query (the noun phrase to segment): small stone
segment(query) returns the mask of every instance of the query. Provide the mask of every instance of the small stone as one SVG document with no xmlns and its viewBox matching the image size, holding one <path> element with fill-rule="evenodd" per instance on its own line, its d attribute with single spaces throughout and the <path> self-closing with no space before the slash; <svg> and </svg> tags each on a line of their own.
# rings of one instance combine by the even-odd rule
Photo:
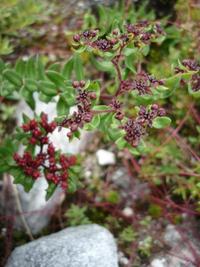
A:
<svg viewBox="0 0 200 267">
<path fill-rule="evenodd" d="M 116 161 L 114 153 L 111 152 L 103 149 L 101 149 L 97 151 L 96 154 L 97 160 L 99 164 L 99 165 L 103 166 L 108 165 L 113 165 L 117 162 Z"/>
<path fill-rule="evenodd" d="M 130 217 L 133 216 L 134 213 L 132 208 L 128 207 L 125 207 L 122 212 L 124 216 L 125 215 L 126 217 Z"/>
<path fill-rule="evenodd" d="M 169 224 L 166 228 L 164 235 L 164 240 L 167 245 L 171 247 L 172 247 L 176 244 L 181 241 L 181 237 L 178 231 L 177 231 L 175 226 L 171 224 Z"/>
<path fill-rule="evenodd" d="M 12 253 L 6 265 L 6 267 L 56 267 L 118 267 L 118 261 L 116 244 L 112 235 L 107 229 L 97 225 L 83 225 L 85 226 L 72 227 L 65 229 L 60 232 L 43 237 L 22 246 L 16 248 Z"/>
<path fill-rule="evenodd" d="M 119 251 L 118 256 L 119 263 L 123 266 L 125 266 L 129 264 L 129 259 L 125 257 L 125 256 L 123 252 Z"/>
<path fill-rule="evenodd" d="M 151 263 L 150 267 L 167 267 L 166 263 L 167 263 L 165 258 L 160 258 L 162 259 L 154 259 Z"/>
</svg>

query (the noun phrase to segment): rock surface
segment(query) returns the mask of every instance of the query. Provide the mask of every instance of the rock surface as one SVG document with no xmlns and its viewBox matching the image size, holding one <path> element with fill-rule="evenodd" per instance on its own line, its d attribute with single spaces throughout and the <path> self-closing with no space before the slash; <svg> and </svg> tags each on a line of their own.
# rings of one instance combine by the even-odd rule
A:
<svg viewBox="0 0 200 267">
<path fill-rule="evenodd" d="M 117 258 L 117 248 L 112 234 L 106 229 L 97 225 L 84 225 L 86 226 L 71 227 L 54 234 L 44 237 L 17 248 L 13 251 L 5 267 L 69 267 L 118 267 Z"/>
<path fill-rule="evenodd" d="M 163 253 L 157 257 L 153 259 L 149 267 L 192 267 L 199 266 L 200 252 L 198 233 L 195 235 L 195 230 L 197 226 L 195 224 L 192 220 L 187 218 L 186 222 L 182 223 L 184 224 L 175 226 L 171 224 L 168 225 L 163 236 L 163 240 L 165 244 L 169 247 L 169 251 L 167 253 Z"/>
<path fill-rule="evenodd" d="M 97 160 L 99 164 L 99 165 L 104 166 L 109 165 L 113 165 L 117 162 L 116 161 L 114 153 L 111 152 L 103 149 L 99 149 L 96 153 Z"/>
</svg>

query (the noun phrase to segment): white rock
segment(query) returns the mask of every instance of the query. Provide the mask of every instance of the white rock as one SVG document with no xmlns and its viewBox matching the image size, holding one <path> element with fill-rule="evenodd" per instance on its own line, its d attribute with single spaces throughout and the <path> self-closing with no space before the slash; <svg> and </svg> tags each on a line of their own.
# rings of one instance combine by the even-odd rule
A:
<svg viewBox="0 0 200 267">
<path fill-rule="evenodd" d="M 166 263 L 166 259 L 164 258 L 160 258 L 162 259 L 154 259 L 151 263 L 150 267 L 167 267 Z"/>
<path fill-rule="evenodd" d="M 97 160 L 99 164 L 99 165 L 103 166 L 108 165 L 113 165 L 117 162 L 116 161 L 114 153 L 111 152 L 103 149 L 99 149 L 96 153 Z"/>
<path fill-rule="evenodd" d="M 132 208 L 128 207 L 125 207 L 122 212 L 125 216 L 129 217 L 133 216 L 134 213 Z"/>
<path fill-rule="evenodd" d="M 119 251 L 118 254 L 118 260 L 120 264 L 120 265 L 125 266 L 129 264 L 129 259 L 125 257 L 124 253 L 121 251 Z"/>
<path fill-rule="evenodd" d="M 62 190 L 58 187 L 55 191 L 52 197 L 51 197 L 47 202 L 45 198 L 46 194 L 46 190 L 48 186 L 47 182 L 45 178 L 41 178 L 35 181 L 34 186 L 33 186 L 29 193 L 26 193 L 21 185 L 18 185 L 17 189 L 18 187 L 19 196 L 25 218 L 30 228 L 32 233 L 35 234 L 37 233 L 45 227 L 49 222 L 52 215 L 55 211 L 56 207 L 60 205 L 64 199 L 64 194 Z M 21 228 L 21 224 L 19 219 L 18 216 L 16 222 L 18 227 Z"/>
</svg>

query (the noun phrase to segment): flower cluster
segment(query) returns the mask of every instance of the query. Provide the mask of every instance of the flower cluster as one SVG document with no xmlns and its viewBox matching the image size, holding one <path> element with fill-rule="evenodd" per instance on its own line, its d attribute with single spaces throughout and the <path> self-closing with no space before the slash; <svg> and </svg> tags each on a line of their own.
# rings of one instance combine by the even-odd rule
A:
<svg viewBox="0 0 200 267">
<path fill-rule="evenodd" d="M 148 44 L 153 40 L 165 34 L 160 24 L 156 23 L 155 24 L 151 24 L 148 21 L 144 20 L 145 21 L 141 21 L 135 24 L 129 24 L 126 26 L 127 32 L 133 34 L 134 38 L 134 42 L 136 46 L 140 46 L 141 43 Z"/>
<path fill-rule="evenodd" d="M 200 65 L 194 60 L 188 59 L 186 59 L 182 61 L 182 65 L 188 69 L 188 70 L 193 71 L 199 71 L 200 69 Z"/>
<path fill-rule="evenodd" d="M 122 104 L 121 106 L 121 103 L 115 98 L 114 97 L 109 105 L 113 110 L 115 113 L 115 118 L 119 120 L 122 120 L 124 117 L 124 115 L 121 108 Z"/>
<path fill-rule="evenodd" d="M 98 30 L 88 30 L 84 31 L 85 32 L 79 34 L 75 34 L 73 37 L 74 41 L 78 43 L 82 41 L 88 41 L 96 37 L 98 32 Z"/>
<path fill-rule="evenodd" d="M 76 163 L 76 158 L 73 156 L 67 156 L 56 152 L 55 148 L 49 139 L 49 133 L 53 132 L 57 126 L 57 123 L 53 121 L 48 123 L 48 118 L 46 114 L 42 113 L 39 121 L 31 120 L 27 123 L 23 124 L 22 127 L 23 131 L 28 134 L 29 143 L 34 145 L 34 152 L 37 145 L 39 148 L 39 152 L 34 155 L 32 155 L 29 151 L 25 151 L 21 157 L 17 152 L 14 156 L 14 159 L 19 167 L 22 168 L 25 174 L 31 177 L 35 180 L 41 177 L 43 171 L 47 180 L 57 185 L 59 184 L 64 191 L 67 187 L 68 169 Z"/>
<path fill-rule="evenodd" d="M 200 75 L 198 74 L 194 74 L 192 77 L 191 82 L 192 90 L 195 92 L 200 91 Z"/>
<path fill-rule="evenodd" d="M 200 70 L 200 65 L 197 61 L 189 59 L 186 59 L 181 62 L 183 67 L 176 67 L 175 69 L 175 73 L 184 73 L 188 71 L 194 71 L 199 72 Z M 200 74 L 196 73 L 197 74 L 193 74 L 191 78 L 191 86 L 193 91 L 195 92 L 200 91 Z M 182 78 L 181 83 L 181 84 L 185 84 L 184 80 Z"/>
<path fill-rule="evenodd" d="M 41 121 L 39 123 L 35 120 L 34 119 L 29 121 L 28 123 L 22 125 L 22 130 L 23 128 L 24 132 L 29 132 L 30 134 L 31 135 L 29 140 L 30 144 L 34 145 L 37 144 L 46 144 L 48 143 L 48 139 L 47 135 L 48 133 L 52 133 L 55 129 L 57 125 L 55 121 L 48 123 L 48 119 L 46 114 L 42 113 L 41 117 Z"/>
<path fill-rule="evenodd" d="M 83 128 L 83 127 L 85 123 L 89 123 L 92 119 L 93 118 L 93 114 L 91 110 L 92 100 L 96 99 L 96 93 L 87 91 L 84 89 L 85 85 L 85 81 L 73 81 L 72 85 L 77 91 L 77 98 L 76 96 L 77 104 L 77 111 L 74 111 L 74 112 L 70 118 L 67 118 L 63 120 L 60 124 L 61 127 L 66 127 L 70 129 L 70 131 L 67 135 L 69 138 L 72 137 L 74 131 L 75 133 L 78 129 L 79 128 Z"/>
<path fill-rule="evenodd" d="M 163 85 L 163 81 L 157 79 L 143 71 L 140 72 L 139 73 L 138 72 L 133 80 L 123 80 L 120 85 L 120 90 L 119 94 L 130 91 L 131 90 L 137 90 L 139 95 L 151 94 L 151 88 L 159 85 Z"/>
<path fill-rule="evenodd" d="M 124 129 L 126 133 L 125 135 L 125 139 L 131 146 L 136 147 L 139 143 L 140 140 L 142 136 L 146 134 L 146 131 L 147 127 L 152 127 L 152 125 L 153 119 L 154 119 L 159 116 L 160 117 L 165 115 L 165 110 L 162 108 L 158 108 L 160 107 L 156 104 L 153 104 L 150 109 L 151 110 L 147 110 L 147 108 L 143 106 L 141 106 L 139 112 L 138 111 L 138 116 L 134 119 L 128 119 L 128 120 L 125 125 L 122 126 L 122 129 Z"/>
<path fill-rule="evenodd" d="M 111 50 L 113 48 L 114 44 L 116 44 L 117 41 L 114 39 L 109 40 L 105 39 L 99 39 L 95 41 L 94 41 L 92 45 L 93 47 L 105 52 Z"/>
<path fill-rule="evenodd" d="M 141 46 L 141 44 L 148 44 L 153 40 L 165 34 L 160 24 L 157 23 L 153 24 L 149 22 L 145 21 L 140 21 L 139 23 L 133 24 L 129 24 L 125 26 L 125 33 L 120 33 L 118 29 L 113 30 L 112 33 L 104 38 L 98 38 L 98 30 L 87 30 L 82 33 L 78 34 L 75 34 L 73 38 L 76 43 L 87 45 L 96 49 L 98 49 L 105 52 L 108 51 L 112 50 L 116 44 L 119 44 L 118 48 L 119 47 L 123 47 L 132 40 L 137 48 Z"/>
<path fill-rule="evenodd" d="M 73 35 L 73 38 L 76 43 L 88 45 L 96 49 L 98 49 L 105 52 L 112 49 L 115 44 L 117 43 L 117 39 L 115 38 L 108 39 L 104 38 L 98 38 L 98 30 L 87 30 L 82 33 Z"/>
</svg>

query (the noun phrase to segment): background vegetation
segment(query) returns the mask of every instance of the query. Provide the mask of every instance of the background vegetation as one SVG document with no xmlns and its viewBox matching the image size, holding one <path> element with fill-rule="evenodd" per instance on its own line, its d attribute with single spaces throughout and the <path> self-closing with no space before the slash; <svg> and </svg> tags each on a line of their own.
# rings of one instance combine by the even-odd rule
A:
<svg viewBox="0 0 200 267">
<path fill-rule="evenodd" d="M 154 254 L 168 249 L 159 237 L 166 225 L 170 223 L 178 225 L 183 223 L 185 213 L 198 221 L 200 208 L 200 157 L 199 153 L 200 143 L 200 104 L 196 94 L 188 90 L 188 79 L 180 86 L 173 80 L 172 89 L 160 92 L 166 96 L 158 99 L 159 104 L 166 108 L 167 114 L 172 119 L 172 124 L 164 130 L 160 131 L 152 129 L 140 148 L 131 153 L 125 149 L 119 150 L 114 142 L 101 133 L 97 133 L 80 157 L 82 169 L 76 192 L 67 193 L 65 201 L 54 215 L 50 224 L 40 235 L 49 234 L 64 227 L 92 223 L 96 223 L 106 226 L 116 237 L 120 249 L 129 260 L 129 266 L 141 266 L 141 264 L 148 263 Z M 136 23 L 142 20 L 161 21 L 166 34 L 165 38 L 158 43 L 153 43 L 139 54 L 132 53 L 128 54 L 125 64 L 128 72 L 134 72 L 138 69 L 142 69 L 160 79 L 164 77 L 168 78 L 169 86 L 173 69 L 185 59 L 199 60 L 200 37 L 200 26 L 199 6 L 196 1 L 148 1 L 142 4 L 138 3 L 133 6 L 130 0 L 125 3 L 121 1 L 110 8 L 105 6 L 93 7 L 89 10 L 77 13 L 70 17 L 63 12 L 65 5 L 64 1 L 33 1 L 14 0 L 0 2 L 0 54 L 2 58 L 0 66 L 0 135 L 1 151 L 0 155 L 2 172 L 7 171 L 7 163 L 15 148 L 15 142 L 11 147 L 9 138 L 14 131 L 15 123 L 15 112 L 18 102 L 23 98 L 33 110 L 35 103 L 32 93 L 37 89 L 33 80 L 39 80 L 52 71 L 62 72 L 65 76 L 77 76 L 76 65 L 82 66 L 85 71 L 85 76 L 94 79 L 101 77 L 105 88 L 105 94 L 112 94 L 114 86 L 110 79 L 116 76 L 109 59 L 103 61 L 84 50 L 79 56 L 72 60 L 73 48 L 73 35 L 89 28 L 99 28 L 103 37 L 112 29 L 126 23 Z M 0 236 L 2 262 L 5 262 L 12 248 L 28 241 L 28 237 L 23 232 L 13 231 L 11 236 L 2 232 Z M 101 167 L 91 159 L 98 148 L 105 148 L 113 151 L 117 158 L 116 166 Z M 149 100 L 136 97 L 131 97 L 126 100 L 126 112 L 135 115 L 134 106 L 149 102 Z M 39 99 L 48 104 L 57 92 L 50 86 L 48 91 L 42 87 L 41 83 Z M 57 109 L 60 116 L 65 114 L 62 102 L 64 98 L 60 98 Z M 6 220 L 0 221 L 1 228 L 12 228 Z M 111 178 L 116 176 L 122 170 L 121 181 L 117 183 Z M 11 71 L 11 77 L 5 75 L 5 71 Z M 87 163 L 91 161 L 94 163 L 92 167 Z M 27 190 L 32 185 L 28 181 Z"/>
</svg>

